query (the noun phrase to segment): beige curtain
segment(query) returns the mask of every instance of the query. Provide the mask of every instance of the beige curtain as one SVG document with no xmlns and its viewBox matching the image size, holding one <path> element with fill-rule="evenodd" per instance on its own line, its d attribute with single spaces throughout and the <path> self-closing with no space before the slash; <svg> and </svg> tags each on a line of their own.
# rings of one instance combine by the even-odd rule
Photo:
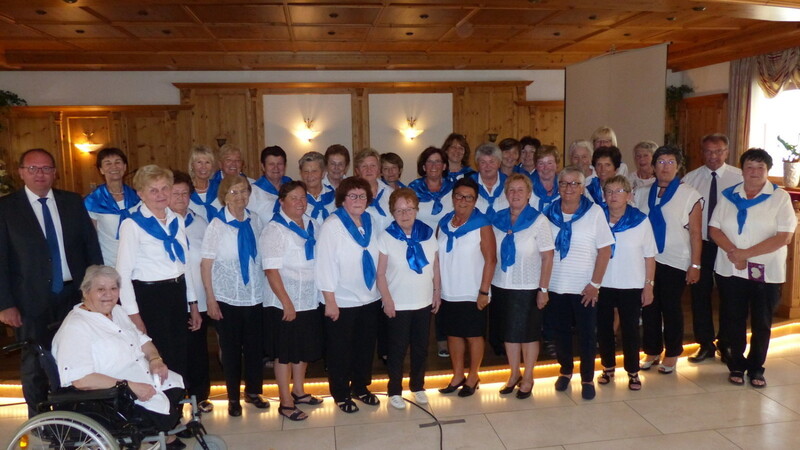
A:
<svg viewBox="0 0 800 450">
<path fill-rule="evenodd" d="M 773 98 L 783 89 L 789 85 L 794 85 L 794 87 L 800 87 L 800 47 L 795 47 L 782 51 L 756 56 L 758 71 L 758 82 L 768 98 Z"/>
<path fill-rule="evenodd" d="M 728 163 L 737 166 L 740 155 L 745 151 L 749 140 L 751 90 L 756 72 L 756 57 L 750 57 L 731 62 L 729 76 L 728 119 L 729 154 Z"/>
</svg>

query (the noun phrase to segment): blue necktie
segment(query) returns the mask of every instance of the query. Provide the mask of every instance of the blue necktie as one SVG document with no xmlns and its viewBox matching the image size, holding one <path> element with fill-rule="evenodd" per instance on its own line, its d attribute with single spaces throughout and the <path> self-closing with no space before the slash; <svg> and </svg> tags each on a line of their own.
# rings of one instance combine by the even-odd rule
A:
<svg viewBox="0 0 800 450">
<path fill-rule="evenodd" d="M 52 275 L 51 292 L 58 294 L 63 288 L 63 277 L 61 259 L 57 234 L 53 220 L 47 204 L 48 199 L 45 197 L 38 199 L 42 206 L 43 216 L 47 243 L 50 254 L 52 267 Z"/>
</svg>

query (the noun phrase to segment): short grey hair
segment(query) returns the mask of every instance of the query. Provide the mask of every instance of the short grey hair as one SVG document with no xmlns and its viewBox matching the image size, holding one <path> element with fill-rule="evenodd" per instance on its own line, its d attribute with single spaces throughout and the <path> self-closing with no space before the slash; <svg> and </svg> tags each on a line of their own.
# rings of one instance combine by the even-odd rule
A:
<svg viewBox="0 0 800 450">
<path fill-rule="evenodd" d="M 577 175 L 582 185 L 585 184 L 586 178 L 583 172 L 578 168 L 574 166 L 568 166 L 562 169 L 558 175 L 558 181 L 560 182 L 563 176 L 568 175 Z"/>
<path fill-rule="evenodd" d="M 590 160 L 593 154 L 593 147 L 592 143 L 586 140 L 574 140 L 570 145 L 568 151 L 568 157 L 571 159 L 575 150 L 580 147 L 587 149 L 590 158 Z"/>
<path fill-rule="evenodd" d="M 502 160 L 502 152 L 500 148 L 494 143 L 490 142 L 486 142 L 477 147 L 475 151 L 475 161 L 477 165 L 478 159 L 482 156 L 490 156 L 496 159 L 499 164 Z"/>
<path fill-rule="evenodd" d="M 304 154 L 299 160 L 299 168 L 302 172 L 303 166 L 306 163 L 311 163 L 316 162 L 319 166 L 320 169 L 324 171 L 326 167 L 324 157 L 321 153 L 315 151 L 311 151 Z"/>
<path fill-rule="evenodd" d="M 102 265 L 92 265 L 87 268 L 83 279 L 80 285 L 80 290 L 84 297 L 91 289 L 96 279 L 103 277 L 109 278 L 115 281 L 118 287 L 121 285 L 121 277 L 114 267 Z"/>
<path fill-rule="evenodd" d="M 653 141 L 649 140 L 645 140 L 636 144 L 633 149 L 635 153 L 636 148 L 640 148 L 647 151 L 652 155 L 658 147 L 658 144 Z"/>
</svg>

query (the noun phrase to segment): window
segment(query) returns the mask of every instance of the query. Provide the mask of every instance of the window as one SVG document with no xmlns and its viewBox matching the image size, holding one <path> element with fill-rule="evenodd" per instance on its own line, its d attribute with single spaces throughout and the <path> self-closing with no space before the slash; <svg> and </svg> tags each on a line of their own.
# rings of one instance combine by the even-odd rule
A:
<svg viewBox="0 0 800 450">
<path fill-rule="evenodd" d="M 752 89 L 749 147 L 756 147 L 765 149 L 773 158 L 773 168 L 769 171 L 770 176 L 781 177 L 783 173 L 783 159 L 787 156 L 787 152 L 782 144 L 777 140 L 778 135 L 790 144 L 800 144 L 800 94 L 800 90 L 793 86 L 783 90 L 774 98 L 767 98 L 759 86 L 755 82 Z"/>
</svg>

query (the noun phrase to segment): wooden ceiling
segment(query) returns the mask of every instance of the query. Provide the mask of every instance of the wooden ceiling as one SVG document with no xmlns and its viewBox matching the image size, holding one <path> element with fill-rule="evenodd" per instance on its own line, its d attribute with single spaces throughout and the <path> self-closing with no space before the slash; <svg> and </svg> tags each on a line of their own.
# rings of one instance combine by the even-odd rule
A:
<svg viewBox="0 0 800 450">
<path fill-rule="evenodd" d="M 449 69 L 557 69 L 601 54 L 670 42 L 668 64 L 672 70 L 683 70 L 800 45 L 800 0 L 431 0 L 363 1 L 303 0 L 277 1 L 237 0 L 1 0 L 0 5 L 0 70 L 216 70 Z"/>
</svg>

